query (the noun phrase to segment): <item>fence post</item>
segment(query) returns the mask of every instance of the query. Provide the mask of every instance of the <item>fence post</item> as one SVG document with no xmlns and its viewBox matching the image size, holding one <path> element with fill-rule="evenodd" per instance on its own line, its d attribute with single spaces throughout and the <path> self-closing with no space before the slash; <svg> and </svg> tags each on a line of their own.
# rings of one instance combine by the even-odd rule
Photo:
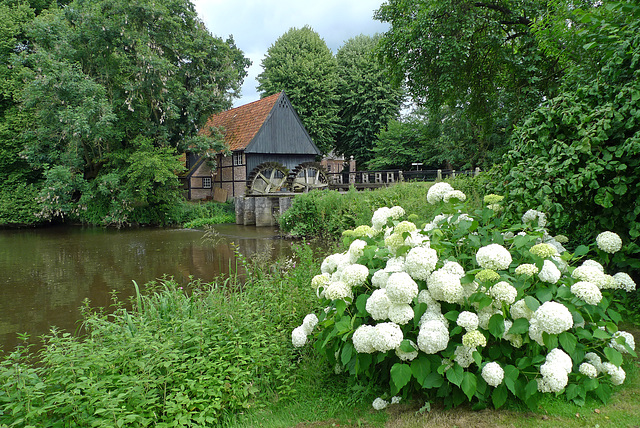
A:
<svg viewBox="0 0 640 428">
<path fill-rule="evenodd" d="M 474 172 L 474 176 L 475 176 L 479 175 L 480 171 L 480 167 L 476 167 Z"/>
<path fill-rule="evenodd" d="M 442 180 L 442 171 L 443 170 L 439 169 L 437 171 L 437 180 Z"/>
<path fill-rule="evenodd" d="M 398 175 L 399 178 L 398 179 L 399 182 L 403 182 L 404 181 L 403 174 L 402 170 L 399 170 Z"/>
<path fill-rule="evenodd" d="M 451 178 L 455 178 L 456 176 L 456 170 L 454 169 L 453 171 L 452 169 Z"/>
</svg>

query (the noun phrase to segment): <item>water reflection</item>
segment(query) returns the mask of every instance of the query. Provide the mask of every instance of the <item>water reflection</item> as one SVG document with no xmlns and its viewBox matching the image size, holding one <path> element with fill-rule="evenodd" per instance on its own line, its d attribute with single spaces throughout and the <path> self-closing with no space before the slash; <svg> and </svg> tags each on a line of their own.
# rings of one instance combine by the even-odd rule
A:
<svg viewBox="0 0 640 428">
<path fill-rule="evenodd" d="M 0 346 L 5 350 L 11 350 L 17 343 L 17 333 L 27 332 L 33 337 L 46 333 L 54 325 L 72 332 L 76 329 L 80 306 L 85 298 L 90 299 L 92 306 L 109 306 L 111 291 L 116 290 L 123 299 L 134 293 L 132 280 L 142 284 L 167 275 L 182 283 L 186 283 L 192 277 L 210 281 L 221 274 L 228 274 L 235 265 L 234 245 L 245 256 L 268 251 L 272 258 L 290 254 L 289 245 L 277 238 L 277 230 L 270 228 L 257 228 L 250 226 L 222 225 L 215 227 L 219 241 L 202 240 L 204 233 L 200 230 L 168 229 L 146 229 L 112 230 L 96 228 L 64 227 L 30 230 L 0 230 Z"/>
</svg>

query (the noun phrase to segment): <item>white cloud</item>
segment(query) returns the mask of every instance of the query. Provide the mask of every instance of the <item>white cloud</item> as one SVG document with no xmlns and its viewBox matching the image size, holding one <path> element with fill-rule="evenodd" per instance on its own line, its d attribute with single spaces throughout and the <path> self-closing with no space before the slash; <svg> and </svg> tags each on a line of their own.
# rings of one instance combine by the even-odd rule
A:
<svg viewBox="0 0 640 428">
<path fill-rule="evenodd" d="M 386 31 L 388 25 L 373 19 L 374 11 L 379 8 L 384 0 L 326 0 L 322 1 L 284 0 L 193 0 L 198 13 L 211 33 L 223 38 L 233 35 L 236 44 L 253 63 L 249 70 L 242 89 L 242 97 L 233 104 L 237 106 L 260 99 L 256 90 L 257 82 L 254 78 L 262 72 L 261 63 L 268 49 L 278 38 L 292 27 L 299 28 L 309 24 L 325 41 L 334 54 L 347 40 L 360 34 L 373 34 Z"/>
</svg>

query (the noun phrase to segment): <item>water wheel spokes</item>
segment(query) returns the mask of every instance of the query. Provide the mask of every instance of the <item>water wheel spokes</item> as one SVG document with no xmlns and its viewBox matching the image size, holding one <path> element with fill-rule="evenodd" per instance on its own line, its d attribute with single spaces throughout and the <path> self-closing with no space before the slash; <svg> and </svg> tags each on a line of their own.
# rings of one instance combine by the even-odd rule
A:
<svg viewBox="0 0 640 428">
<path fill-rule="evenodd" d="M 296 167 L 289 176 L 289 188 L 295 192 L 308 192 L 309 190 L 328 188 L 328 178 L 324 169 L 318 162 L 305 162 Z"/>
<path fill-rule="evenodd" d="M 282 191 L 286 184 L 289 172 L 287 168 L 276 162 L 267 162 L 257 166 L 251 173 L 247 181 L 247 194 L 268 194 Z"/>
</svg>

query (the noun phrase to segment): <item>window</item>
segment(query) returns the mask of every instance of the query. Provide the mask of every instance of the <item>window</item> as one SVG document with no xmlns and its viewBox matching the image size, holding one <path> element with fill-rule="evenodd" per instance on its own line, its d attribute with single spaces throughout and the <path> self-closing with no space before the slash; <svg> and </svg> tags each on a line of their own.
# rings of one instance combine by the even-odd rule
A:
<svg viewBox="0 0 640 428">
<path fill-rule="evenodd" d="M 327 165 L 327 172 L 331 172 L 331 165 L 329 162 Z"/>
<path fill-rule="evenodd" d="M 203 189 L 204 188 L 211 188 L 212 186 L 212 182 L 210 177 L 203 177 L 202 182 Z"/>
<path fill-rule="evenodd" d="M 239 151 L 240 152 L 234 152 L 233 155 L 233 165 L 236 166 L 243 165 L 243 152 Z"/>
</svg>

